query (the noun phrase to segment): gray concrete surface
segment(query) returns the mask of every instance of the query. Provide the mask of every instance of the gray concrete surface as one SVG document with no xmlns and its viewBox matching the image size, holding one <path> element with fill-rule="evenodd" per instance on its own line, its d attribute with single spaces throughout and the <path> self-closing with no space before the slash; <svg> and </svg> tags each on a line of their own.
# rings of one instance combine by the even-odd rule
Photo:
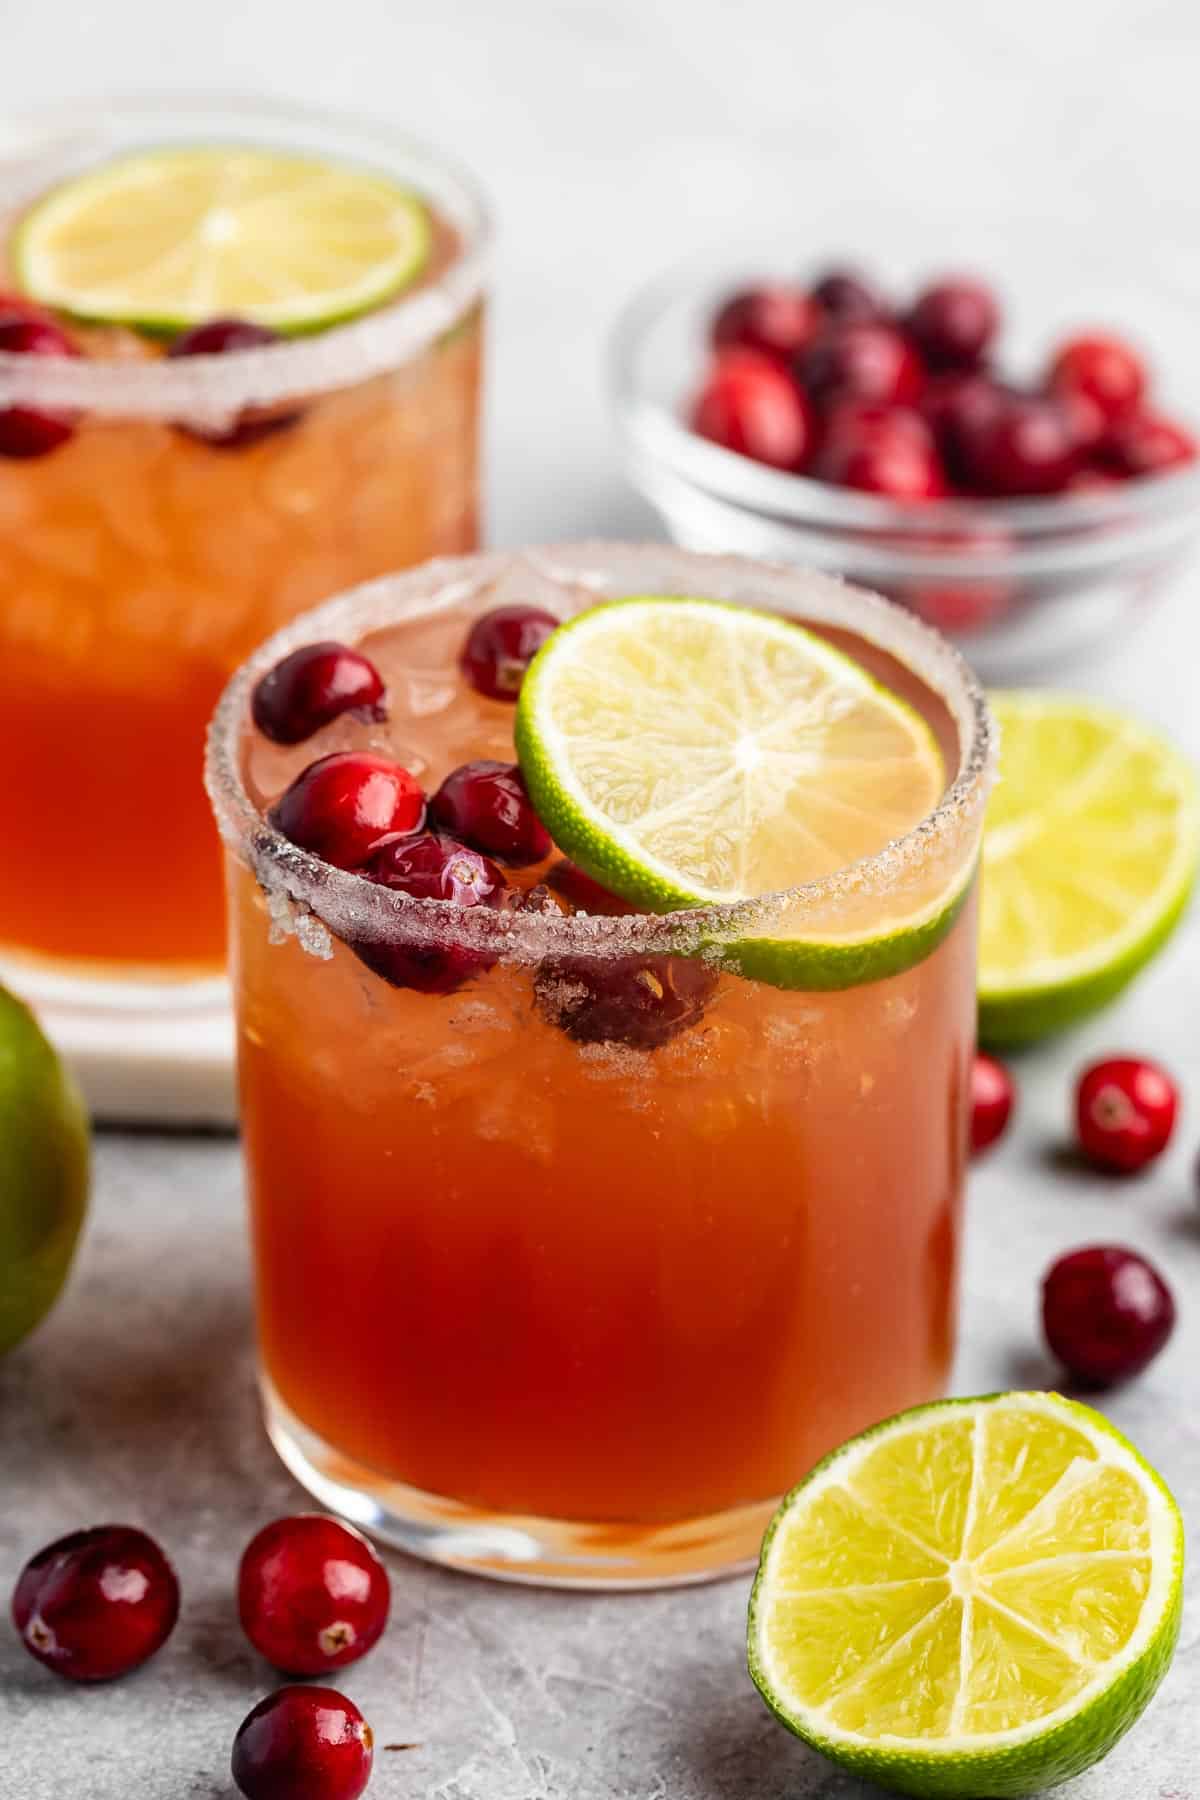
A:
<svg viewBox="0 0 1200 1800">
<path fill-rule="evenodd" d="M 492 382 L 491 481 L 496 540 L 647 530 L 649 521 L 621 485 L 605 424 L 597 341 L 632 279 L 763 211 L 812 245 L 916 243 L 945 263 L 973 236 L 1012 244 L 1011 285 L 1077 243 L 1122 263 L 1132 293 L 1200 303 L 1200 241 L 1194 229 L 1194 98 L 1200 27 L 1189 1 L 966 7 L 939 0 L 898 8 L 704 0 L 445 1 L 438 7 L 363 0 L 301 10 L 277 0 L 215 0 L 188 13 L 136 0 L 65 13 L 1 0 L 0 104 L 159 83 L 258 90 L 375 110 L 455 147 L 485 172 L 504 214 Z M 257 1523 L 301 1501 L 256 1425 L 237 1151 L 228 1140 L 104 1137 L 91 1227 L 72 1287 L 48 1326 L 0 1366 L 0 1589 L 30 1551 L 60 1531 L 109 1516 L 141 1520 L 169 1543 L 185 1581 L 185 1615 L 165 1654 L 132 1681 L 94 1692 L 69 1689 L 35 1667 L 0 1624 L 0 1797 L 4 1800 L 215 1800 L 228 1795 L 228 1742 L 269 1678 L 239 1637 L 230 1596 L 235 1555 Z M 384 1645 L 345 1679 L 386 1744 L 370 1793 L 386 1800 L 860 1800 L 868 1791 L 839 1776 L 773 1726 L 747 1682 L 740 1651 L 745 1582 L 669 1595 L 591 1599 L 495 1587 L 395 1560 L 396 1622 Z M 1034 1330 L 1037 1277 L 1056 1251 L 1095 1238 L 1139 1244 L 1171 1272 L 1182 1307 L 1171 1348 L 1110 1410 L 1175 1484 L 1196 1533 L 1200 1519 L 1200 1224 L 1190 1174 L 1200 1130 L 1200 919 L 1195 919 L 1127 1001 L 1076 1037 L 1022 1062 L 1023 1114 L 1009 1144 L 972 1177 L 960 1390 L 1046 1380 Z M 1176 1148 L 1144 1182 L 1119 1187 L 1082 1176 L 1060 1157 L 1070 1070 L 1092 1050 L 1149 1049 L 1177 1069 L 1189 1102 Z M 1196 1800 L 1200 1795 L 1200 1600 L 1194 1579 L 1182 1647 L 1169 1681 L 1137 1734 L 1067 1792 L 1076 1800 Z M 1138 705 L 1200 756 L 1199 635 L 1194 579 L 1117 654 L 1062 677 Z"/>
</svg>

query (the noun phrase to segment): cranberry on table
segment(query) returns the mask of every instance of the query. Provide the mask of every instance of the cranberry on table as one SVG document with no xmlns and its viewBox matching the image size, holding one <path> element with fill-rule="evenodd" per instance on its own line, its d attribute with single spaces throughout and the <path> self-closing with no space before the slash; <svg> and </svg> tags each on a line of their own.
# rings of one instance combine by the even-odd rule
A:
<svg viewBox="0 0 1200 1800">
<path fill-rule="evenodd" d="M 839 322 L 876 322 L 888 317 L 890 309 L 878 290 L 857 271 L 843 268 L 833 268 L 820 275 L 810 289 L 811 295 L 827 318 Z"/>
<path fill-rule="evenodd" d="M 858 409 L 841 412 L 831 423 L 813 469 L 814 475 L 828 482 L 901 501 L 919 501 L 937 498 L 947 493 L 944 471 L 930 433 L 917 413 L 897 408 L 888 413 L 881 409 Z"/>
<path fill-rule="evenodd" d="M 251 706 L 253 722 L 259 731 L 273 742 L 288 745 L 301 742 L 347 711 L 377 721 L 385 718 L 383 681 L 372 663 L 355 650 L 336 642 L 325 641 L 301 647 L 284 658 L 263 676 L 254 689 Z"/>
<path fill-rule="evenodd" d="M 345 1696 L 327 1687 L 290 1686 L 277 1690 L 254 1707 L 238 1729 L 232 1749 L 231 1770 L 236 1785 L 247 1800 L 358 1800 L 369 1782 L 373 1760 L 373 1734 L 357 1706 Z"/>
<path fill-rule="evenodd" d="M 990 289 L 980 281 L 968 278 L 946 279 L 929 287 L 920 294 L 907 318 L 908 329 L 928 365 L 936 369 L 972 368 L 980 362 L 996 334 L 1000 321 L 999 307 Z"/>
<path fill-rule="evenodd" d="M 279 1519 L 263 1528 L 246 1548 L 240 1561 L 237 1590 L 239 1618 L 250 1643 L 275 1667 L 294 1676 L 313 1676 L 358 1660 L 377 1642 L 386 1625 L 390 1603 L 390 1582 L 386 1568 L 364 1536 L 343 1523 L 322 1515 L 310 1514 Z"/>
<path fill-rule="evenodd" d="M 466 677 L 477 691 L 492 699 L 516 702 L 526 670 L 543 643 L 557 629 L 560 622 L 554 615 L 542 609 L 524 605 L 504 605 L 481 615 L 472 625 L 460 658 L 460 665 Z"/>
<path fill-rule="evenodd" d="M 517 868 L 543 861 L 553 850 L 552 840 L 536 815 L 518 765 L 482 759 L 461 765 L 447 776 L 429 802 L 430 817 L 460 840 Z"/>
<path fill-rule="evenodd" d="M 756 351 L 787 361 L 802 349 L 820 329 L 821 313 L 813 299 L 799 288 L 776 284 L 747 289 L 735 294 L 720 307 L 713 322 L 711 337 L 716 349 L 740 348 Z"/>
<path fill-rule="evenodd" d="M 426 831 L 414 837 L 394 839 L 380 847 L 361 871 L 366 879 L 412 899 L 442 901 L 461 908 L 501 906 L 507 897 L 507 883 L 501 870 L 485 856 L 445 836 Z M 350 946 L 362 962 L 390 985 L 430 994 L 449 994 L 494 963 L 495 956 L 476 946 L 455 942 L 445 921 L 417 921 L 412 935 L 398 930 L 394 938 L 353 939 Z"/>
<path fill-rule="evenodd" d="M 997 1141 L 1007 1129 L 1013 1110 L 1016 1096 L 1015 1085 L 1009 1071 L 997 1059 L 978 1051 L 973 1062 L 971 1080 L 970 1146 L 973 1154 L 979 1154 Z"/>
<path fill-rule="evenodd" d="M 1080 1148 L 1088 1159 L 1100 1167 L 1122 1173 L 1136 1173 L 1163 1152 L 1172 1136 L 1178 1109 L 1178 1091 L 1163 1068 L 1146 1059 L 1123 1057 L 1099 1061 L 1085 1070 L 1078 1081 L 1075 1100 L 1076 1129 Z"/>
<path fill-rule="evenodd" d="M 811 406 L 795 380 L 774 358 L 749 350 L 729 350 L 720 352 L 692 408 L 692 426 L 698 434 L 730 450 L 777 469 L 795 472 L 801 470 L 811 454 L 816 434 Z"/>
<path fill-rule="evenodd" d="M 902 333 L 887 324 L 866 322 L 831 325 L 796 359 L 796 375 L 805 391 L 819 407 L 828 408 L 834 401 L 847 399 L 888 406 L 909 404 L 918 397 L 923 381 L 922 363 Z"/>
<path fill-rule="evenodd" d="M 593 956 L 554 957 L 541 965 L 535 978 L 535 996 L 542 1015 L 578 1043 L 609 1043 L 644 1050 L 659 1048 L 701 1018 L 717 984 L 716 972 L 699 959 L 658 956 L 642 958 Z"/>
<path fill-rule="evenodd" d="M 385 837 L 417 831 L 424 816 L 424 798 L 416 779 L 403 767 L 383 757 L 359 752 L 337 752 L 314 761 L 296 778 L 268 812 L 271 823 L 294 844 L 345 870 L 359 868 Z"/>
<path fill-rule="evenodd" d="M 22 1643 L 31 1656 L 61 1676 L 80 1682 L 98 1682 L 125 1675 L 154 1655 L 167 1640 L 179 1616 L 180 1592 L 175 1570 L 154 1540 L 137 1528 L 105 1524 L 70 1534 L 45 1547 L 26 1564 L 18 1579 L 12 1598 L 12 1617 Z"/>
<path fill-rule="evenodd" d="M 184 359 L 196 356 L 222 356 L 264 348 L 284 342 L 281 334 L 266 326 L 235 318 L 218 318 L 191 328 L 173 340 L 167 351 L 168 359 Z M 238 417 L 227 427 L 218 429 L 186 424 L 181 427 L 188 435 L 217 448 L 241 448 L 258 442 L 262 439 L 295 424 L 300 415 L 296 410 L 255 416 L 251 414 Z"/>
<path fill-rule="evenodd" d="M 39 458 L 58 448 L 75 434 L 70 417 L 22 406 L 0 409 L 0 457 L 22 460 Z M 0 302 L 0 354 L 46 357 L 77 358 L 80 352 L 64 331 L 50 318 L 30 312 L 21 313 L 9 312 L 4 302 Z"/>
<path fill-rule="evenodd" d="M 971 450 L 971 470 L 976 481 L 989 494 L 1008 497 L 1033 496 L 1059 492 L 1065 487 L 1076 467 L 1077 451 L 1063 410 L 1053 402 L 1037 397 L 1009 398 L 982 428 Z"/>
<path fill-rule="evenodd" d="M 1135 413 L 1114 422 L 1098 447 L 1097 456 L 1102 465 L 1125 477 L 1148 476 L 1195 461 L 1198 451 L 1196 440 L 1185 428 L 1162 416 L 1150 413 Z"/>
<path fill-rule="evenodd" d="M 1140 356 L 1121 340 L 1107 335 L 1091 334 L 1072 338 L 1060 347 L 1050 366 L 1047 383 L 1051 390 L 1067 395 L 1083 395 L 1107 422 L 1140 407 L 1148 386 L 1147 370 Z"/>
<path fill-rule="evenodd" d="M 1175 1321 L 1175 1305 L 1169 1288 L 1152 1264 L 1132 1250 L 1120 1246 L 1102 1245 L 1081 1248 L 1058 1259 L 1045 1276 L 1042 1291 L 1042 1318 L 1047 1344 L 1074 1379 L 1092 1387 L 1106 1387 L 1138 1375 L 1158 1354 L 1170 1337 Z"/>
</svg>

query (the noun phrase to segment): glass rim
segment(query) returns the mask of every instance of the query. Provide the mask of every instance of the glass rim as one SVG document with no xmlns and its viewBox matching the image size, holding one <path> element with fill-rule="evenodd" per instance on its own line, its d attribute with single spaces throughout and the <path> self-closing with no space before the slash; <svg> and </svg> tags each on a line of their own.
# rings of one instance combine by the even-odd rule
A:
<svg viewBox="0 0 1200 1800">
<path fill-rule="evenodd" d="M 831 577 L 750 558 L 690 552 L 659 544 L 595 540 L 440 559 L 354 587 L 291 621 L 259 646 L 228 682 L 209 727 L 204 775 L 221 838 L 268 895 L 298 903 L 344 940 L 421 942 L 429 937 L 532 963 L 549 956 L 684 952 L 699 945 L 767 934 L 772 921 L 860 897 L 883 897 L 953 844 L 969 857 L 994 773 L 996 730 L 982 687 L 955 647 L 902 607 Z M 525 563 L 540 578 L 581 586 L 628 563 L 631 577 L 620 592 L 689 592 L 730 599 L 738 592 L 764 606 L 790 597 L 794 604 L 774 609 L 821 622 L 853 631 L 897 658 L 944 700 L 959 730 L 959 768 L 936 806 L 899 838 L 836 872 L 776 893 L 660 914 L 637 912 L 615 915 L 502 912 L 404 896 L 327 863 L 284 838 L 254 802 L 242 775 L 241 754 L 254 685 L 279 659 L 306 643 L 331 639 L 357 644 L 370 632 L 460 601 Z M 634 572 L 650 564 L 652 583 L 638 581 Z"/>
<path fill-rule="evenodd" d="M 374 117 L 231 92 L 139 93 L 79 104 L 62 103 L 5 114 L 0 132 L 0 198 L 19 174 L 85 151 L 98 136 L 96 160 L 159 142 L 187 143 L 188 120 L 220 117 L 228 127 L 227 142 L 254 130 L 246 142 L 273 143 L 320 153 L 316 139 L 343 136 L 361 147 L 341 153 L 341 160 L 366 166 L 401 163 L 412 172 L 411 185 L 435 207 L 441 206 L 461 238 L 456 255 L 437 278 L 353 319 L 271 345 L 177 360 L 31 357 L 0 350 L 0 406 L 21 405 L 88 412 L 98 416 L 222 421 L 249 407 L 266 407 L 352 385 L 404 365 L 457 325 L 484 293 L 494 230 L 490 204 L 472 173 L 445 152 Z M 61 165 L 55 174 L 48 166 L 46 186 L 63 177 Z M 162 139 L 150 129 L 155 118 L 164 121 Z"/>
</svg>

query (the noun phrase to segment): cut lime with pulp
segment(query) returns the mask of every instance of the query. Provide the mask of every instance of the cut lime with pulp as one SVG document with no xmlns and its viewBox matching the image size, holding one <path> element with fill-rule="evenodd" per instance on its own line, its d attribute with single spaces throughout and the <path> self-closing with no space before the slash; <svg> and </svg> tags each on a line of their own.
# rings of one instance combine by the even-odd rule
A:
<svg viewBox="0 0 1200 1800">
<path fill-rule="evenodd" d="M 765 1536 L 749 1614 L 749 1671 L 770 1709 L 796 1734 L 839 1764 L 894 1791 L 914 1795 L 996 1800 L 1039 1792 L 1095 1764 L 1136 1720 L 1167 1671 L 1180 1625 L 1184 1539 L 1179 1510 L 1161 1479 L 1099 1413 L 1053 1394 L 1015 1393 L 921 1407 L 875 1427 L 834 1453 L 786 1498 Z"/>
<path fill-rule="evenodd" d="M 55 188 L 30 210 L 17 229 L 14 256 L 21 287 L 41 304 L 93 320 L 172 332 L 219 317 L 237 316 L 289 334 L 314 331 L 376 307 L 417 277 L 429 259 L 432 233 L 428 210 L 417 196 L 376 173 L 311 158 L 234 145 L 224 147 L 156 148 L 104 164 Z"/>
<path fill-rule="evenodd" d="M 638 595 L 599 606 L 572 618 L 548 639 L 524 676 L 514 732 L 522 771 L 537 811 L 559 847 L 594 879 L 625 900 L 655 912 L 733 903 L 783 891 L 843 870 L 902 836 L 936 807 L 945 787 L 945 770 L 934 736 L 922 717 L 841 651 L 785 617 L 708 599 Z M 748 937 L 722 951 L 732 966 L 781 986 L 840 987 L 896 972 L 926 955 L 954 917 L 966 880 L 913 918 L 887 919 L 870 936 L 818 941 Z"/>
<path fill-rule="evenodd" d="M 1120 711 L 1076 696 L 1011 691 L 990 696 L 1001 730 L 1000 780 L 991 798 L 984 837 L 979 985 L 981 1038 L 998 1047 L 1032 1040 L 1074 1022 L 1112 999 L 1163 945 L 1182 912 L 1194 880 L 1200 843 L 1200 813 L 1195 776 L 1188 762 L 1154 731 Z"/>
</svg>

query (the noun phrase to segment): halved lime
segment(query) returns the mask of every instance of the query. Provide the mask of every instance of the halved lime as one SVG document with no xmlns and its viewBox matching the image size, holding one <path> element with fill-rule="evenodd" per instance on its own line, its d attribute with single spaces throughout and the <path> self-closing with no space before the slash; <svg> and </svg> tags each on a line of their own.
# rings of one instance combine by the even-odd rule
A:
<svg viewBox="0 0 1200 1800">
<path fill-rule="evenodd" d="M 708 599 L 637 595 L 580 613 L 549 638 L 524 676 L 514 731 L 521 768 L 538 812 L 560 848 L 592 877 L 623 899 L 656 912 L 739 901 L 782 891 L 846 868 L 909 831 L 938 804 L 946 772 L 933 733 L 917 713 L 846 655 L 786 618 Z M 963 883 L 910 918 L 887 919 L 871 935 L 811 941 L 747 938 L 728 954 L 737 967 L 783 986 L 840 987 L 894 972 L 925 955 L 955 914 Z"/>
<path fill-rule="evenodd" d="M 990 700 L 1001 727 L 1000 779 L 990 802 L 984 838 L 979 986 L 981 1039 L 998 1047 L 1031 1040 L 1072 1023 L 1112 999 L 1163 945 L 1183 911 L 1194 881 L 1200 844 L 1200 804 L 1194 772 L 1186 760 L 1156 732 L 1116 709 L 1079 697 L 1030 691 L 994 694 Z"/>
<path fill-rule="evenodd" d="M 796 1734 L 841 1765 L 890 1789 L 916 1796 L 1025 1797 L 1097 1763 L 1140 1715 L 1168 1668 L 1180 1625 L 1184 1537 L 1178 1508 L 1162 1479 L 1099 1413 L 1053 1394 L 1015 1393 L 921 1407 L 877 1426 L 833 1453 L 787 1497 L 766 1534 L 749 1612 L 749 1671 L 769 1707 Z"/>
<path fill-rule="evenodd" d="M 428 260 L 432 237 L 429 213 L 419 197 L 373 171 L 247 146 L 155 148 L 107 163 L 55 187 L 26 214 L 17 231 L 13 251 L 17 280 L 41 304 L 93 320 L 173 332 L 216 317 L 237 316 L 292 334 L 317 330 L 375 307 L 416 278 Z"/>
</svg>

